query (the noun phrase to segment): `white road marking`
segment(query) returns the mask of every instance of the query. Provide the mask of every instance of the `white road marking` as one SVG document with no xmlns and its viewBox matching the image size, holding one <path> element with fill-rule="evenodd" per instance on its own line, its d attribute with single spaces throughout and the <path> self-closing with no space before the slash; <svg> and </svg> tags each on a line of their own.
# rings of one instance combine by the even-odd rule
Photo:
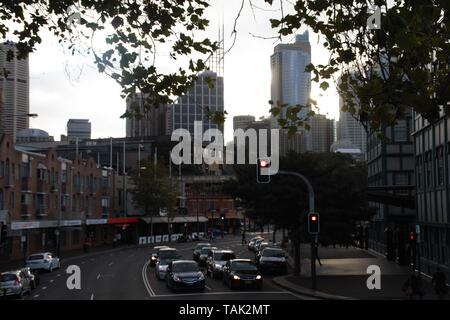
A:
<svg viewBox="0 0 450 320">
<path fill-rule="evenodd" d="M 62 274 L 57 274 L 57 277 L 60 277 L 61 275 Z"/>
<path fill-rule="evenodd" d="M 205 285 L 205 287 L 206 289 L 211 291 L 212 289 L 208 286 Z"/>
<path fill-rule="evenodd" d="M 52 279 L 51 278 L 50 283 L 53 283 L 55 281 Z"/>
<path fill-rule="evenodd" d="M 151 298 L 155 296 L 155 293 L 151 287 L 149 282 L 148 279 L 147 274 L 147 270 L 149 263 L 149 261 L 148 261 L 143 265 L 142 272 L 142 278 L 145 286 Z"/>
<path fill-rule="evenodd" d="M 92 292 L 90 299 L 90 300 L 94 300 L 94 294 Z"/>
<path fill-rule="evenodd" d="M 32 297 L 34 298 L 38 298 L 39 296 L 39 294 L 37 294 Z"/>
<path fill-rule="evenodd" d="M 292 294 L 291 292 L 285 291 L 256 291 L 254 292 L 250 291 L 234 292 L 230 292 L 226 291 L 224 292 L 218 292 L 198 293 L 177 294 L 175 294 L 157 295 L 153 297 L 175 297 L 173 296 L 179 297 L 186 296 L 207 295 L 227 295 L 246 294 L 253 294 L 251 295 L 260 294 Z"/>
<path fill-rule="evenodd" d="M 112 262 L 107 265 L 110 266 L 111 266 L 115 263 L 113 262 Z"/>
<path fill-rule="evenodd" d="M 101 276 L 99 273 L 97 276 L 97 281 Z"/>
<path fill-rule="evenodd" d="M 47 288 L 45 285 L 43 288 L 42 286 L 42 290 L 46 290 Z"/>
</svg>

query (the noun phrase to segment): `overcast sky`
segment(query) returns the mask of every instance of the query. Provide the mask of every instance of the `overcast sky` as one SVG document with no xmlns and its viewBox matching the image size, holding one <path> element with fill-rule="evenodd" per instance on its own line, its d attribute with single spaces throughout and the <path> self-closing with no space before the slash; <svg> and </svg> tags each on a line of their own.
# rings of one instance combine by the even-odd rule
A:
<svg viewBox="0 0 450 320">
<path fill-rule="evenodd" d="M 31 127 L 46 130 L 58 140 L 61 134 L 65 134 L 65 126 L 69 118 L 86 118 L 91 120 L 93 138 L 125 136 L 125 120 L 119 118 L 124 113 L 125 103 L 120 96 L 120 88 L 114 81 L 99 73 L 89 57 L 72 56 L 61 47 L 55 38 L 46 35 L 43 42 L 30 57 L 31 88 L 30 103 L 31 112 L 40 114 L 38 118 L 31 120 Z M 270 57 L 276 44 L 274 40 L 256 38 L 249 34 L 267 37 L 275 35 L 270 27 L 269 18 L 281 15 L 276 11 L 264 11 L 256 9 L 254 13 L 246 6 L 237 25 L 238 32 L 236 44 L 225 58 L 225 108 L 228 113 L 228 118 L 225 125 L 225 137 L 227 142 L 232 138 L 232 117 L 241 114 L 251 114 L 257 118 L 269 115 L 270 85 Z M 235 18 L 240 6 L 241 0 L 229 0 L 225 2 L 214 0 L 213 5 L 207 12 L 211 22 L 211 36 L 216 38 L 218 26 L 223 17 L 225 28 L 225 48 L 229 47 L 232 41 L 231 34 Z M 321 114 L 328 114 L 330 118 L 338 118 L 338 98 L 333 86 L 325 92 L 321 91 L 314 82 L 312 88 L 312 98 L 317 99 Z M 312 63 L 326 63 L 328 56 L 326 49 L 320 45 L 317 36 L 310 32 L 310 40 L 312 47 Z M 158 62 L 162 69 L 166 63 L 163 53 Z M 258 5 L 265 8 L 278 9 L 275 7 L 264 6 L 263 1 L 257 1 Z M 295 36 L 289 36 L 282 42 L 292 42 Z"/>
</svg>

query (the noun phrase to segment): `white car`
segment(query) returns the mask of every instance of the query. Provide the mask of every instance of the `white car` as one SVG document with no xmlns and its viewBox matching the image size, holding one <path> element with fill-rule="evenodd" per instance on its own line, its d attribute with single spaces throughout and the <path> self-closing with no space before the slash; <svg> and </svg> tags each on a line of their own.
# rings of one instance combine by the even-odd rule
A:
<svg viewBox="0 0 450 320">
<path fill-rule="evenodd" d="M 155 269 L 155 273 L 156 277 L 160 280 L 165 280 L 166 275 L 168 266 L 171 261 L 173 261 L 173 259 L 160 259 L 156 264 Z"/>
<path fill-rule="evenodd" d="M 59 269 L 61 265 L 60 266 L 60 261 L 58 257 L 53 256 L 53 254 L 49 252 L 47 252 L 43 253 L 33 254 L 28 257 L 26 261 L 26 267 L 28 267 L 32 270 L 41 269 L 47 270 L 51 272 L 55 269 Z"/>
</svg>

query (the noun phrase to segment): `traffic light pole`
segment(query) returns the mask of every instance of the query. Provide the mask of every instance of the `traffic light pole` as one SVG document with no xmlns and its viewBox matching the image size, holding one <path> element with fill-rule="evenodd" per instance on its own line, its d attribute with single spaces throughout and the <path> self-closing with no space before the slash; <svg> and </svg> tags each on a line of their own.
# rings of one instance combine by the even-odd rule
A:
<svg viewBox="0 0 450 320">
<path fill-rule="evenodd" d="M 307 185 L 309 196 L 309 212 L 315 212 L 315 197 L 313 188 L 311 183 L 306 177 L 299 173 L 291 171 L 286 171 L 280 170 L 277 174 L 290 175 L 295 176 L 299 178 Z M 316 251 L 317 247 L 316 243 L 318 242 L 318 235 L 313 235 L 311 243 L 311 267 L 312 289 L 315 290 L 316 288 L 316 259 L 317 253 Z M 298 275 L 300 275 L 301 271 L 301 260 L 300 260 L 299 264 Z"/>
</svg>

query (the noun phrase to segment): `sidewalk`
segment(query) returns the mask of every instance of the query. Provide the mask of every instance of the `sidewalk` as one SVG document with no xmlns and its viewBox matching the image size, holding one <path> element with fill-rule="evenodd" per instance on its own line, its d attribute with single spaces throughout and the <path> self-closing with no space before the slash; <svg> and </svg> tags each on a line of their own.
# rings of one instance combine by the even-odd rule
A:
<svg viewBox="0 0 450 320">
<path fill-rule="evenodd" d="M 319 247 L 319 256 L 323 265 L 321 266 L 317 263 L 316 271 L 317 275 L 317 282 L 316 291 L 311 290 L 309 246 L 302 244 L 301 251 L 302 262 L 301 265 L 301 273 L 300 277 L 290 275 L 274 278 L 274 282 L 285 289 L 293 291 L 297 293 L 321 299 L 327 299 L 346 300 L 350 299 L 377 300 L 404 300 L 408 298 L 402 290 L 403 285 L 411 273 L 411 269 L 407 267 L 401 266 L 378 255 L 375 255 L 367 251 L 356 248 L 331 248 Z M 373 265 L 379 266 L 381 271 L 381 290 L 368 290 L 366 282 L 370 275 L 367 272 L 367 267 Z M 433 300 L 438 298 L 434 291 L 431 281 L 428 277 L 424 276 L 423 281 L 425 292 L 424 300 Z M 293 264 L 293 258 L 289 256 L 289 262 Z"/>
</svg>

